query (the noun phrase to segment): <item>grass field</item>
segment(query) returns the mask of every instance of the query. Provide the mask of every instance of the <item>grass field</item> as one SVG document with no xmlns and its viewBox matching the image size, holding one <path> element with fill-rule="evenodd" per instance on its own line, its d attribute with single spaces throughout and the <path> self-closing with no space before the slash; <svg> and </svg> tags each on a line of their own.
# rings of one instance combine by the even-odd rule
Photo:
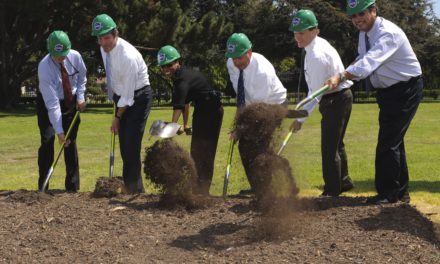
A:
<svg viewBox="0 0 440 264">
<path fill-rule="evenodd" d="M 410 174 L 410 191 L 413 204 L 429 214 L 436 222 L 440 222 L 440 121 L 440 104 L 422 104 L 407 134 L 405 144 Z M 12 190 L 21 189 L 36 190 L 38 177 L 37 152 L 39 145 L 39 133 L 35 111 L 30 108 L 10 113 L 0 112 L 0 190 Z M 346 195 L 365 196 L 374 194 L 374 163 L 378 126 L 378 109 L 376 104 L 358 104 L 353 107 L 351 119 L 346 133 L 345 142 L 349 160 L 349 170 L 355 184 L 355 189 Z M 97 177 L 108 175 L 109 160 L 111 108 L 91 108 L 81 114 L 81 122 L 78 138 L 78 147 L 80 163 L 81 191 L 93 191 Z M 292 136 L 283 154 L 289 161 L 303 196 L 318 196 L 322 190 L 320 147 L 320 114 L 316 111 L 303 126 L 302 130 Z M 215 173 L 210 194 L 220 195 L 222 190 L 229 142 L 228 132 L 235 112 L 235 107 L 225 107 L 225 113 L 215 165 Z M 233 159 L 229 189 L 229 193 L 233 194 L 248 186 L 236 147 Z M 157 119 L 171 120 L 171 108 L 154 108 L 149 117 L 143 142 L 143 149 L 158 140 L 148 135 L 148 130 L 152 121 Z M 64 160 L 60 158 L 50 183 L 51 189 L 64 189 Z M 283 127 L 274 143 L 277 148 L 287 133 L 290 120 L 285 120 Z M 118 148 L 116 148 L 115 175 L 121 175 L 121 162 Z M 183 135 L 175 138 L 183 147 L 189 149 L 190 137 Z M 154 188 L 144 178 L 144 183 L 148 192 L 154 192 Z"/>
</svg>

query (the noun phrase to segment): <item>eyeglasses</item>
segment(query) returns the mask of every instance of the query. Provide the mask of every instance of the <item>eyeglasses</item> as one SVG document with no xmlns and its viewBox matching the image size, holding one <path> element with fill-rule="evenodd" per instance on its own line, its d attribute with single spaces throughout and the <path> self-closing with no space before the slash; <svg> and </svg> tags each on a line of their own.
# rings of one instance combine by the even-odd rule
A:
<svg viewBox="0 0 440 264">
<path fill-rule="evenodd" d="M 350 16 L 352 20 L 353 19 L 357 17 L 363 17 L 366 13 L 365 9 L 364 11 L 359 12 L 359 13 L 354 14 Z"/>
</svg>

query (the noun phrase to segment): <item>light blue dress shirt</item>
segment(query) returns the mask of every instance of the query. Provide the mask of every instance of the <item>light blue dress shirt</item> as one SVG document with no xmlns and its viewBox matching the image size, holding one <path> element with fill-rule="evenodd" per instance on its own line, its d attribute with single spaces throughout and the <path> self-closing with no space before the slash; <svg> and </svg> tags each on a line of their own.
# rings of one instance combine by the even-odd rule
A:
<svg viewBox="0 0 440 264">
<path fill-rule="evenodd" d="M 60 134 L 64 133 L 62 126 L 62 115 L 61 111 L 60 100 L 64 99 L 64 95 L 62 83 L 60 65 L 55 62 L 48 53 L 40 62 L 38 66 L 39 92 L 40 91 L 43 97 L 46 107 L 48 111 L 49 119 L 56 134 Z M 63 63 L 68 73 L 73 95 L 77 95 L 77 102 L 83 102 L 84 100 L 85 87 L 87 79 L 86 76 L 87 71 L 81 55 L 75 50 L 71 49 L 69 53 L 66 57 Z"/>
<path fill-rule="evenodd" d="M 372 28 L 369 32 L 360 32 L 359 36 L 358 49 L 359 55 L 355 62 L 345 70 L 355 76 L 354 80 L 364 79 L 369 76 L 372 85 L 376 88 L 386 88 L 402 81 L 407 81 L 411 78 L 422 74 L 421 66 L 412 48 L 406 35 L 403 30 L 393 23 L 381 17 L 377 17 Z M 371 46 L 367 53 L 364 34 L 367 34 Z"/>
</svg>

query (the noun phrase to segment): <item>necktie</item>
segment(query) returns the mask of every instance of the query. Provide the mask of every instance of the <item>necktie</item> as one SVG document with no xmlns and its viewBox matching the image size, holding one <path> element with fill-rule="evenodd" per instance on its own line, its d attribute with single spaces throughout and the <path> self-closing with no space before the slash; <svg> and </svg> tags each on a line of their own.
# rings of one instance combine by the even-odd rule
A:
<svg viewBox="0 0 440 264">
<path fill-rule="evenodd" d="M 373 87 L 370 80 L 370 76 L 367 76 L 364 82 L 364 85 L 367 93 L 367 97 L 369 95 L 369 91 L 372 90 Z M 367 53 L 370 48 L 370 46 L 369 39 L 366 33 L 365 34 L 365 41 L 366 51 Z"/>
<path fill-rule="evenodd" d="M 304 63 L 305 61 L 306 51 L 304 48 L 301 53 L 301 57 L 300 72 L 298 83 L 297 92 L 297 102 L 301 101 L 300 100 L 300 94 L 301 86 L 305 86 L 306 89 L 304 90 L 308 90 L 308 86 L 306 81 L 305 78 Z"/>
<path fill-rule="evenodd" d="M 72 104 L 73 98 L 71 86 L 68 74 L 66 69 L 63 63 L 60 63 L 60 67 L 61 71 L 62 82 L 64 97 L 64 102 L 65 106 L 69 108 Z"/>
<path fill-rule="evenodd" d="M 244 107 L 245 105 L 245 98 L 244 87 L 243 70 L 240 70 L 240 73 L 238 81 L 237 92 L 237 104 L 236 104 L 238 108 Z"/>
<path fill-rule="evenodd" d="M 109 53 L 106 53 L 106 72 L 107 88 L 107 92 L 110 102 L 114 101 L 113 100 L 113 92 L 111 82 L 111 58 Z"/>
</svg>

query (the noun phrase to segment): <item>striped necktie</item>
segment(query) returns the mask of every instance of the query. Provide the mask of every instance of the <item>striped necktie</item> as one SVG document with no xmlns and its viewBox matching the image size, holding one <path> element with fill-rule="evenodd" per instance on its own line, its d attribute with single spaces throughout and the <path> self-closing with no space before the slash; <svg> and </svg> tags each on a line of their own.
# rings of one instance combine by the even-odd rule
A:
<svg viewBox="0 0 440 264">
<path fill-rule="evenodd" d="M 64 103 L 66 107 L 70 108 L 72 105 L 73 98 L 71 86 L 68 74 L 66 69 L 63 63 L 60 63 L 61 74 L 62 80 L 63 91 L 64 97 Z"/>
<path fill-rule="evenodd" d="M 236 104 L 238 108 L 241 108 L 245 106 L 245 98 L 244 87 L 243 70 L 240 70 L 240 73 L 238 81 L 237 90 L 237 102 Z"/>
</svg>

